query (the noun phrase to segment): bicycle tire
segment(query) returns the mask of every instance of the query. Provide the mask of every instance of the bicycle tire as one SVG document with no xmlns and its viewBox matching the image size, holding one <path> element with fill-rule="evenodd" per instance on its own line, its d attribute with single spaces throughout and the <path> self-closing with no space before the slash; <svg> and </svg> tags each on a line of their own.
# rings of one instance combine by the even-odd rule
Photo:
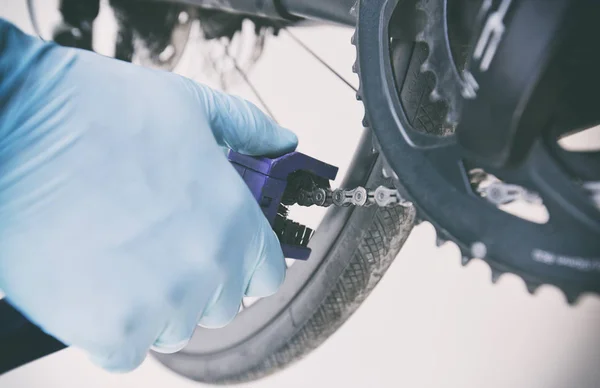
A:
<svg viewBox="0 0 600 388">
<path fill-rule="evenodd" d="M 183 352 L 171 355 L 155 354 L 159 361 L 182 376 L 205 383 L 219 384 L 240 383 L 259 379 L 282 369 L 301 358 L 320 345 L 352 315 L 374 288 L 397 255 L 409 234 L 414 223 L 415 213 L 412 207 L 395 206 L 386 208 L 369 207 L 365 208 L 330 209 L 320 227 L 330 225 L 332 218 L 347 216 L 339 233 L 324 240 L 330 245 L 324 258 L 307 283 L 300 289 L 289 304 L 283 308 L 275 318 L 253 336 L 229 348 L 198 355 Z M 366 131 L 345 181 L 373 186 L 394 184 L 391 179 L 385 177 L 383 156 L 376 152 L 370 131 Z M 321 248 L 313 246 L 313 250 Z"/>
</svg>

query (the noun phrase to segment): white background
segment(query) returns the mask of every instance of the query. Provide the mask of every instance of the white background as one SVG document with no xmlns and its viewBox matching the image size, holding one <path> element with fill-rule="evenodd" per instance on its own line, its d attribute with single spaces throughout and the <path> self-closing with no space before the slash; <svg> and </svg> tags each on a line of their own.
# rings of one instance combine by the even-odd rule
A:
<svg viewBox="0 0 600 388">
<path fill-rule="evenodd" d="M 562 295 L 553 287 L 543 286 L 533 298 L 526 292 L 523 282 L 514 275 L 504 275 L 496 286 L 491 284 L 489 267 L 476 259 L 465 268 L 461 268 L 458 249 L 450 243 L 436 249 L 433 228 L 426 223 L 416 228 L 386 275 L 367 301 L 348 322 L 323 345 L 304 359 L 276 375 L 244 386 L 260 388 L 281 387 L 451 387 L 600 388 L 600 298 L 585 296 L 575 308 L 567 306 Z M 362 106 L 355 101 L 353 93 L 286 36 L 268 41 L 265 53 L 250 75 L 279 121 L 299 133 L 301 151 L 342 167 L 342 175 L 361 132 Z M 137 370 L 127 375 L 111 375 L 95 367 L 79 352 L 69 349 L 0 377 L 0 388 L 39 387 L 187 388 L 201 386 L 175 375 L 150 358 Z M 346 77 L 356 81 L 349 69 L 355 54 L 349 41 L 352 30 L 334 27 L 300 28 L 295 33 Z M 24 1 L 2 0 L 0 14 L 31 32 Z M 196 59 L 186 59 L 181 71 L 199 80 L 203 79 Z M 247 87 L 241 84 L 230 91 L 254 100 Z"/>
</svg>

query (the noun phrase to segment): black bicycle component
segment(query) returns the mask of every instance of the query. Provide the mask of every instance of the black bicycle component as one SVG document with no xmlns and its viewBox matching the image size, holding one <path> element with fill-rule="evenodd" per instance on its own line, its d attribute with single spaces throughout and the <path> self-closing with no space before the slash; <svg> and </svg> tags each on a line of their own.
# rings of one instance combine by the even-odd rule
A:
<svg viewBox="0 0 600 388">
<path fill-rule="evenodd" d="M 352 0 L 271 0 L 259 1 L 237 0 L 136 0 L 140 2 L 163 2 L 175 4 L 182 4 L 195 6 L 207 9 L 216 9 L 231 12 L 260 16 L 272 19 L 277 19 L 291 21 L 296 21 L 301 18 L 317 20 L 351 26 L 355 25 L 356 18 L 352 8 L 355 2 Z"/>
<path fill-rule="evenodd" d="M 53 337 L 45 333 L 38 327 L 32 323 L 12 306 L 6 299 L 0 300 L 0 375 L 20 366 L 36 360 L 60 350 L 66 347 L 64 344 Z"/>
<path fill-rule="evenodd" d="M 354 26 L 356 22 L 356 18 L 352 9 L 356 2 L 355 0 L 330 0 L 326 1 L 322 0 L 272 0 L 276 3 L 280 3 L 282 8 L 289 14 L 305 18 L 319 20 L 331 23 L 332 22 L 350 26 Z"/>
<path fill-rule="evenodd" d="M 99 12 L 100 0 L 61 0 L 60 7 L 60 11 L 63 19 L 63 23 L 56 27 L 53 33 L 53 40 L 63 46 L 74 47 L 88 50 L 92 50 L 93 28 L 93 23 Z"/>
<path fill-rule="evenodd" d="M 256 37 L 255 50 L 261 51 L 267 30 L 275 36 L 283 28 L 301 19 L 281 11 L 283 16 L 279 16 L 281 6 L 277 3 L 264 2 L 258 5 L 249 2 L 213 3 L 186 1 L 109 0 L 109 4 L 114 13 L 118 26 L 114 57 L 118 59 L 130 62 L 134 59 L 143 66 L 172 71 L 181 59 L 189 38 L 194 20 L 200 21 L 200 27 L 204 39 L 208 40 L 226 38 L 231 40 L 235 34 L 242 30 L 242 23 L 246 20 L 251 20 L 254 24 Z M 63 0 L 60 4 L 62 20 L 54 29 L 53 40 L 61 45 L 80 48 L 93 51 L 92 32 L 93 23 L 99 11 L 99 0 L 87 0 L 81 1 Z M 31 20 L 35 30 L 40 35 L 33 0 L 29 0 L 28 4 Z M 252 89 L 252 87 L 242 68 L 236 62 L 236 69 Z M 256 13 L 246 13 L 244 6 Z M 232 7 L 238 7 L 238 13 L 232 12 Z M 274 4 L 279 7 L 275 11 Z"/>
<path fill-rule="evenodd" d="M 169 71 L 173 70 L 179 61 L 187 44 L 193 21 L 197 15 L 194 8 L 185 6 L 157 3 L 141 4 L 135 1 L 127 0 L 110 0 L 109 3 L 112 8 L 119 27 L 115 44 L 115 58 L 131 62 L 135 54 L 138 62 L 143 66 L 157 68 Z"/>
<path fill-rule="evenodd" d="M 360 2 L 357 28 L 353 41 L 357 47 L 357 62 L 355 66 L 361 82 L 360 98 L 364 101 L 368 121 L 378 137 L 384 154 L 396 173 L 404 196 L 416 205 L 421 218 L 432 222 L 441 240 L 454 240 L 461 249 L 465 263 L 472 257 L 483 258 L 492 268 L 494 278 L 506 271 L 522 276 L 531 291 L 544 282 L 555 285 L 564 291 L 571 302 L 584 291 L 600 293 L 600 211 L 581 184 L 581 179 L 555 153 L 557 132 L 562 134 L 581 127 L 564 128 L 564 124 L 575 124 L 582 107 L 571 109 L 564 99 L 584 100 L 585 123 L 592 122 L 594 117 L 588 107 L 595 106 L 596 113 L 600 112 L 597 98 L 592 102 L 585 97 L 592 86 L 583 86 L 579 71 L 584 71 L 590 84 L 597 85 L 599 72 L 590 72 L 588 61 L 598 63 L 598 52 L 591 54 L 594 21 L 600 17 L 600 4 L 595 2 L 528 0 L 513 0 L 501 19 L 497 17 L 491 27 L 498 28 L 499 20 L 504 28 L 500 37 L 490 34 L 484 54 L 495 41 L 495 54 L 474 59 L 477 40 L 494 29 L 486 29 L 485 23 L 506 1 L 481 1 L 480 6 L 492 4 L 489 9 L 482 9 L 481 27 L 474 29 L 463 70 L 469 71 L 475 80 L 461 71 L 461 79 L 470 81 L 476 92 L 470 99 L 451 93 L 446 95 L 463 100 L 456 132 L 442 130 L 447 126 L 445 110 L 453 107 L 441 98 L 434 102 L 429 96 L 441 79 L 428 68 L 421 67 L 427 57 L 441 58 L 439 46 L 445 42 L 422 39 L 426 44 L 415 42 L 424 29 L 420 23 L 401 24 L 406 19 L 450 17 L 450 0 L 422 0 L 416 1 L 371 0 Z M 502 211 L 471 189 L 469 172 L 477 167 L 507 183 L 518 185 L 540 196 L 550 215 L 548 222 L 541 224 L 533 223 Z M 502 132 L 511 146 L 529 133 L 531 145 L 522 147 L 521 161 L 510 166 L 499 167 L 477 152 L 480 145 L 484 156 L 486 146 L 495 151 L 486 140 L 478 141 L 482 133 L 475 133 L 472 145 L 469 134 L 478 130 L 499 137 Z M 511 124 L 524 128 L 511 133 L 506 127 L 483 128 L 475 125 L 477 115 L 491 125 L 497 117 L 510 117 L 514 113 L 518 113 Z M 565 65 L 570 69 L 561 82 L 571 94 L 558 99 L 547 93 L 557 72 Z M 551 46 L 543 46 L 539 33 L 566 31 L 566 35 L 555 36 Z M 536 64 L 539 76 L 532 80 L 522 78 L 532 76 L 532 64 Z M 495 94 L 499 83 L 513 94 Z M 436 20 L 433 24 L 452 26 L 454 20 Z M 449 55 L 447 65 L 460 69 L 461 64 L 450 63 L 457 59 Z M 417 8 L 436 11 L 419 16 Z M 552 61 L 562 55 L 569 56 L 555 65 Z M 540 50 L 530 45 L 536 42 L 549 50 Z M 520 101 L 516 107 L 505 105 L 511 101 Z M 513 33 L 523 36 L 520 45 Z M 543 8 L 549 11 L 536 13 L 531 10 Z M 577 166 L 567 152 L 563 156 Z M 468 150 L 461 143 L 470 144 L 474 150 Z M 491 142 L 501 151 L 505 146 Z M 483 72 L 480 64 L 489 60 Z M 570 56 L 572 52 L 581 52 L 577 57 Z M 593 161 L 592 153 L 584 160 Z M 433 1 L 438 8 L 429 7 Z M 523 90 L 522 83 L 530 85 Z"/>
<path fill-rule="evenodd" d="M 257 16 L 272 19 L 295 21 L 298 17 L 288 13 L 279 0 L 252 1 L 242 0 L 134 0 L 140 3 L 155 3 L 159 2 L 172 4 L 187 5 L 210 10 L 217 10 L 234 13 Z"/>
<path fill-rule="evenodd" d="M 481 15 L 480 28 L 476 31 L 469 73 L 477 85 L 477 98 L 465 99 L 465 106 L 461 122 L 456 131 L 460 144 L 479 159 L 498 168 L 520 164 L 529 154 L 534 143 L 550 126 L 560 130 L 551 135 L 557 135 L 577 129 L 587 128 L 600 123 L 600 115 L 597 95 L 600 85 L 600 79 L 597 65 L 600 58 L 594 31 L 588 24 L 598 14 L 597 6 L 586 2 L 560 1 L 544 2 L 545 11 L 541 15 L 536 1 L 518 1 L 511 4 L 505 0 Z"/>
</svg>

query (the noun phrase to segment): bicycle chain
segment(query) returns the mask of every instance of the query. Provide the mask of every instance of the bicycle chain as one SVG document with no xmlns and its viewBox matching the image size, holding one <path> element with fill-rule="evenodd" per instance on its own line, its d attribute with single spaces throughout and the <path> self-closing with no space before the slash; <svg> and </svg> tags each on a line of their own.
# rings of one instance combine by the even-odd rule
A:
<svg viewBox="0 0 600 388">
<path fill-rule="evenodd" d="M 339 189 L 333 190 L 326 188 L 316 188 L 312 190 L 300 190 L 297 196 L 297 203 L 301 206 L 315 206 L 327 207 L 332 205 L 344 207 L 349 206 L 353 206 L 366 207 L 374 205 L 384 207 L 396 205 L 408 207 L 413 205 L 411 202 L 405 200 L 401 197 L 396 189 L 388 188 L 384 186 L 380 186 L 373 190 L 369 190 L 361 186 L 351 189 Z"/>
</svg>

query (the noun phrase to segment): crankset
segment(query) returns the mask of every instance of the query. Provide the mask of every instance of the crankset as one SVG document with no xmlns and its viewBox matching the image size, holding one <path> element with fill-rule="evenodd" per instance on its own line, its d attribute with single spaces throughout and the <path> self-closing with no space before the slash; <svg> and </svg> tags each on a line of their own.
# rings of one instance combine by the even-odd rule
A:
<svg viewBox="0 0 600 388">
<path fill-rule="evenodd" d="M 362 0 L 357 4 L 358 22 L 352 41 L 358 51 L 354 69 L 362 83 L 357 98 L 364 100 L 366 114 L 365 121 L 376 133 L 382 150 L 394 172 L 400 194 L 416 206 L 419 217 L 434 224 L 440 243 L 452 239 L 461 249 L 464 265 L 474 256 L 491 265 L 493 282 L 504 272 L 515 273 L 524 279 L 531 294 L 543 283 L 560 287 L 571 303 L 583 292 L 600 293 L 600 151 L 567 151 L 558 142 L 565 135 L 600 124 L 600 68 L 595 23 L 600 17 L 600 3 L 565 0 Z M 514 204 L 524 204 L 527 210 L 540 209 L 545 216 L 533 220 L 507 208 Z"/>
</svg>

